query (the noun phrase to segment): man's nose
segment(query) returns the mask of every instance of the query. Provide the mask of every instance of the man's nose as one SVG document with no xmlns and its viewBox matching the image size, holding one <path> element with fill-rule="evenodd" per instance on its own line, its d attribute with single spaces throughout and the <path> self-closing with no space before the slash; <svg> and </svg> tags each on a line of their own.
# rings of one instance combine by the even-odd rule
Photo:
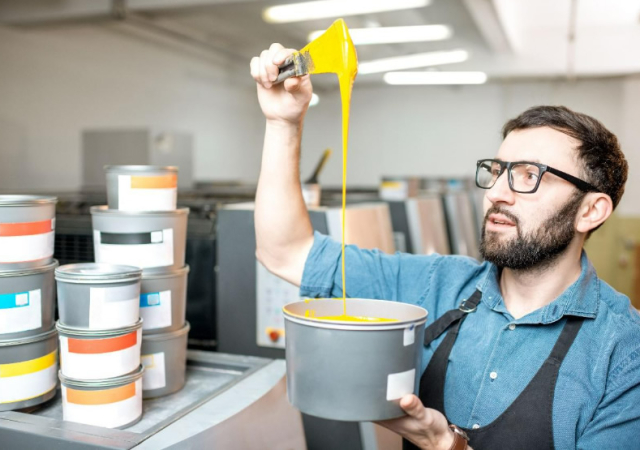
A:
<svg viewBox="0 0 640 450">
<path fill-rule="evenodd" d="M 508 172 L 505 170 L 497 179 L 493 187 L 488 190 L 486 195 L 489 200 L 493 204 L 501 202 L 508 204 L 513 204 L 515 197 L 514 192 L 510 189 L 508 179 Z"/>
</svg>

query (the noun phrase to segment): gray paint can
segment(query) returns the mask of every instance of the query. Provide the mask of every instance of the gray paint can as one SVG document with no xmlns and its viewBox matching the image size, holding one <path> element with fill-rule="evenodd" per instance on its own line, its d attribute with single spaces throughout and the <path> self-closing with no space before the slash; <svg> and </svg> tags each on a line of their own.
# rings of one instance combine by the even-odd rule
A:
<svg viewBox="0 0 640 450">
<path fill-rule="evenodd" d="M 343 314 L 343 302 L 335 299 L 312 299 L 286 305 L 283 309 L 285 316 L 287 383 L 289 401 L 303 413 L 322 418 L 345 421 L 368 421 L 392 419 L 406 415 L 398 405 L 401 397 L 418 391 L 420 375 L 422 350 L 427 311 L 417 306 L 391 301 L 361 299 L 347 299 L 347 313 L 351 316 L 397 319 L 393 322 L 366 323 L 317 320 L 312 317 L 337 316 Z"/>
<path fill-rule="evenodd" d="M 44 333 L 31 337 L 0 341 L 0 411 L 14 410 L 31 407 L 45 402 L 54 397 L 57 384 L 58 352 L 57 332 L 54 328 Z"/>
<path fill-rule="evenodd" d="M 62 324 L 69 327 L 94 330 L 115 329 L 134 325 L 140 318 L 139 307 L 140 283 L 142 270 L 136 267 L 119 265 L 92 263 L 82 263 L 61 266 L 54 271 L 57 284 L 59 317 Z"/>
<path fill-rule="evenodd" d="M 0 195 L 0 270 L 7 270 L 39 267 L 51 263 L 53 259 L 54 247 L 56 197 L 28 195 Z"/>
<path fill-rule="evenodd" d="M 122 429 L 129 427 L 140 421 L 142 414 L 142 379 L 144 369 L 141 365 L 136 371 L 129 374 L 114 378 L 88 381 L 69 378 L 60 373 L 59 376 L 61 383 L 63 414 L 63 420 L 102 427 Z"/>
<path fill-rule="evenodd" d="M 142 319 L 132 326 L 119 329 L 103 330 L 94 330 L 76 329 L 63 325 L 59 321 L 55 324 L 59 332 L 61 363 L 61 372 L 67 377 L 79 380 L 97 380 L 117 377 L 132 373 L 140 364 L 140 355 L 142 339 Z"/>
<path fill-rule="evenodd" d="M 54 284 L 54 270 L 59 264 L 55 260 L 47 265 L 31 269 L 17 269 L 6 271 L 0 271 L 0 340 L 5 340 L 28 337 L 41 334 L 52 329 L 54 324 L 55 289 Z"/>
<path fill-rule="evenodd" d="M 173 166 L 127 165 L 118 165 L 114 166 L 105 166 L 107 185 L 107 196 L 109 209 L 115 209 L 125 211 L 170 211 L 176 209 L 178 168 Z"/>
<path fill-rule="evenodd" d="M 144 335 L 170 332 L 179 330 L 184 326 L 186 313 L 187 279 L 189 271 L 188 265 L 180 269 L 161 274 L 142 274 L 140 298 L 140 316 L 143 320 L 143 331 Z"/>
<path fill-rule="evenodd" d="M 185 384 L 187 341 L 190 326 L 188 322 L 179 330 L 168 333 L 148 335 L 144 334 L 142 340 L 142 363 L 145 367 L 145 373 L 143 377 L 143 398 L 154 398 L 174 393 L 180 390 Z"/>
<path fill-rule="evenodd" d="M 159 273 L 182 268 L 185 264 L 185 254 L 187 223 L 189 208 L 182 208 L 172 211 L 132 212 L 108 209 L 104 206 L 93 206 L 91 210 L 93 226 L 95 258 L 96 262 L 103 263 L 132 265 L 144 269 L 144 273 Z"/>
</svg>

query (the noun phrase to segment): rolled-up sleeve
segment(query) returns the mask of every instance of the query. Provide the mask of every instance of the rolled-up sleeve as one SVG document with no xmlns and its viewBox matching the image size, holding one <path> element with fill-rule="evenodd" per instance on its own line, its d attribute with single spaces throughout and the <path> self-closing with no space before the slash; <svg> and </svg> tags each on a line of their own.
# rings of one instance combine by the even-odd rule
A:
<svg viewBox="0 0 640 450">
<path fill-rule="evenodd" d="M 393 300 L 416 304 L 421 293 L 420 288 L 431 275 L 440 255 L 413 255 L 398 253 L 390 255 L 377 250 L 365 250 L 353 245 L 346 245 L 345 250 L 346 289 L 348 297 Z M 300 288 L 300 295 L 306 297 L 342 297 L 342 264 L 341 243 L 333 240 L 329 237 L 316 232 L 314 236 L 314 243 L 306 261 Z"/>
</svg>

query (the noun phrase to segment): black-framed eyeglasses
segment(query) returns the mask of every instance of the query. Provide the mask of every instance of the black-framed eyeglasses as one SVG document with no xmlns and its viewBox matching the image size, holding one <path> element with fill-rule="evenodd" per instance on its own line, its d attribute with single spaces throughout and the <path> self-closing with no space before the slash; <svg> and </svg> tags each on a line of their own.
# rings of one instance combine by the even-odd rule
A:
<svg viewBox="0 0 640 450">
<path fill-rule="evenodd" d="M 525 161 L 509 162 L 492 159 L 485 159 L 477 161 L 476 180 L 476 185 L 480 188 L 485 189 L 489 189 L 493 187 L 500 176 L 506 169 L 508 176 L 508 183 L 511 190 L 518 193 L 536 193 L 543 175 L 548 172 L 553 174 L 573 184 L 579 189 L 584 192 L 597 192 L 600 190 L 591 184 L 569 174 L 546 165 L 538 163 Z"/>
</svg>

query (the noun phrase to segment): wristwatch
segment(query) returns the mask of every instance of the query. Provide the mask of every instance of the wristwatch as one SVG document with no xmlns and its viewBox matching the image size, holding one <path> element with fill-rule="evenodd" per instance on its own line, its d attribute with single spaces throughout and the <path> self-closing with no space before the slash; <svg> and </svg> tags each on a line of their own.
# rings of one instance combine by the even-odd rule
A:
<svg viewBox="0 0 640 450">
<path fill-rule="evenodd" d="M 465 432 L 465 431 L 460 428 L 454 424 L 450 424 L 449 427 L 454 433 L 454 440 L 449 450 L 464 450 L 466 449 L 469 438 Z"/>
</svg>

